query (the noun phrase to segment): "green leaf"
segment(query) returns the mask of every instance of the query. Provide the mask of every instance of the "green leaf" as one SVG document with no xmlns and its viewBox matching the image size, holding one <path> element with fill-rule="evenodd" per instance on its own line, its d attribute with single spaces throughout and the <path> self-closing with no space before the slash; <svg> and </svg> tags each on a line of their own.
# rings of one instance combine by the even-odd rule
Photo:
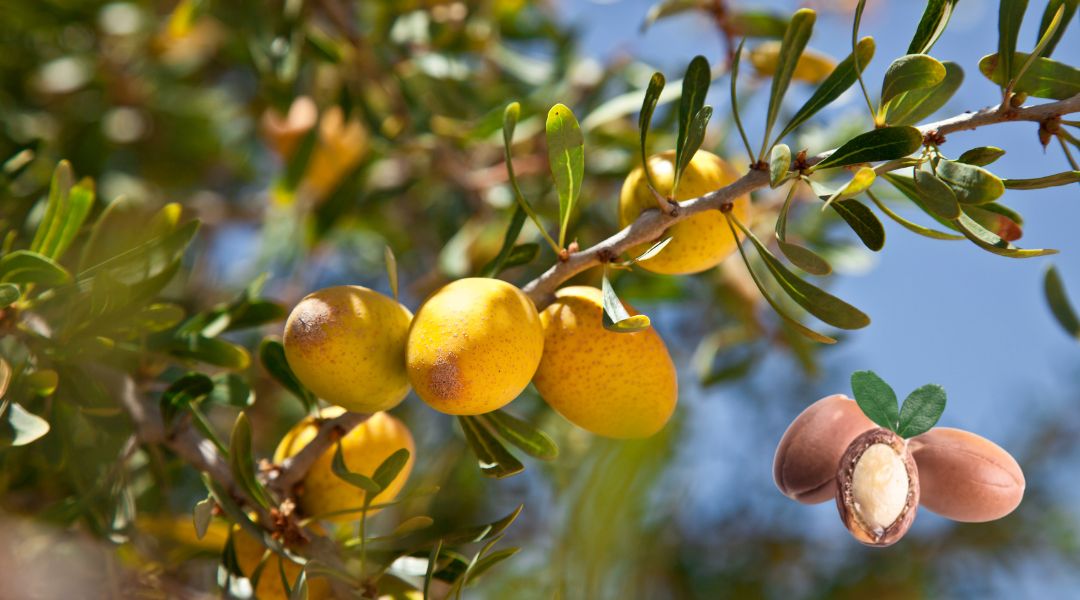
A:
<svg viewBox="0 0 1080 600">
<path fill-rule="evenodd" d="M 1027 94 L 1035 97 L 1059 100 L 1064 100 L 1080 93 L 1080 70 L 1072 66 L 1043 57 L 1037 57 L 1013 87 L 1014 92 Z M 1004 76 L 1005 66 L 1000 63 L 998 54 L 991 54 L 980 59 L 979 68 L 981 73 L 995 83 L 1004 86 L 1008 81 Z M 1022 64 L 1030 57 L 1027 53 L 1016 52 L 1013 60 Z"/>
<path fill-rule="evenodd" d="M 662 73 L 656 72 L 651 78 L 645 93 L 643 102 L 639 117 L 640 145 L 640 155 L 644 172 L 649 185 L 655 190 L 656 186 L 648 165 L 648 154 L 647 137 L 651 124 L 652 117 L 665 85 L 665 79 Z"/>
<path fill-rule="evenodd" d="M 213 516 L 213 509 L 215 505 L 212 497 L 207 497 L 197 503 L 193 510 L 193 523 L 196 535 L 196 539 L 202 540 L 207 532 Z"/>
<path fill-rule="evenodd" d="M 942 63 L 945 69 L 945 75 L 941 82 L 931 87 L 908 91 L 898 95 L 888 104 L 886 112 L 886 122 L 893 125 L 913 125 L 925 119 L 934 113 L 947 103 L 959 88 L 964 78 L 964 72 L 958 64 L 950 61 L 946 61 Z"/>
<path fill-rule="evenodd" d="M 206 398 L 214 389 L 215 385 L 211 378 L 202 373 L 190 372 L 173 382 L 162 395 L 160 403 L 162 415 L 166 426 L 171 425 L 178 414 L 182 411 Z"/>
<path fill-rule="evenodd" d="M 541 460 L 550 461 L 558 457 L 558 448 L 554 441 L 545 433 L 528 422 L 517 418 L 500 409 L 478 416 L 495 433 L 518 448 L 530 455 Z"/>
<path fill-rule="evenodd" d="M 245 408 L 255 404 L 255 394 L 242 375 L 235 373 L 223 373 L 213 377 L 213 388 L 209 395 L 209 402 L 241 408 Z"/>
<path fill-rule="evenodd" d="M 289 600 L 309 600 L 307 579 L 307 575 L 305 570 L 301 569 L 292 585 L 288 596 Z M 282 573 L 284 573 L 284 560 L 280 560 L 278 563 Z"/>
<path fill-rule="evenodd" d="M 1064 33 L 1067 26 L 1070 23 L 1080 4 L 1077 0 L 1049 0 L 1045 9 L 1041 20 L 1037 38 L 1039 40 L 1043 39 L 1048 31 L 1060 6 L 1065 8 L 1061 18 L 1060 24 L 1050 37 L 1043 53 L 1044 56 L 1049 57 L 1053 52 Z"/>
<path fill-rule="evenodd" d="M 19 288 L 17 285 L 9 283 L 0 284 L 0 309 L 5 308 L 17 301 L 22 296 Z"/>
<path fill-rule="evenodd" d="M 26 410 L 18 402 L 11 402 L 0 419 L 0 448 L 21 446 L 29 444 L 47 434 L 51 428 L 48 421 Z"/>
<path fill-rule="evenodd" d="M 1016 214 L 1005 214 L 1001 211 L 992 209 L 1005 207 L 992 203 L 978 206 L 972 205 L 965 205 L 962 212 L 984 228 L 1007 242 L 1012 242 L 1021 238 L 1023 234 L 1021 224 L 1012 216 Z"/>
<path fill-rule="evenodd" d="M 904 92 L 932 87 L 937 85 L 944 80 L 946 73 L 945 67 L 942 63 L 926 54 L 909 54 L 894 60 L 887 69 L 883 81 L 880 101 L 883 106 L 887 105 L 891 99 Z"/>
<path fill-rule="evenodd" d="M 1060 6 L 1048 25 L 1048 29 L 1043 34 L 1038 41 L 1037 45 L 1027 59 L 1022 63 L 1020 67 L 1013 75 L 1014 80 L 1022 79 L 1023 75 L 1031 66 L 1034 62 L 1036 58 L 1041 56 L 1045 49 L 1049 44 L 1059 27 L 1065 7 Z"/>
<path fill-rule="evenodd" d="M 1004 192 L 1004 185 L 1001 179 L 984 169 L 976 166 L 949 160 L 940 160 L 936 166 L 936 175 L 953 189 L 959 202 L 966 204 L 983 204 L 992 202 L 1001 196 Z"/>
<path fill-rule="evenodd" d="M 1013 56 L 1016 49 L 1019 32 L 1029 0 L 1000 0 L 999 7 L 998 30 L 999 34 L 998 47 L 998 54 L 1005 57 L 1002 63 L 1002 70 L 1004 74 L 1002 86 L 1012 79 L 1018 65 L 1021 61 L 1017 62 Z"/>
<path fill-rule="evenodd" d="M 842 145 L 835 151 L 816 165 L 815 169 L 836 167 L 902 158 L 916 151 L 922 144 L 923 135 L 913 126 L 893 126 L 880 128 L 858 135 Z"/>
<path fill-rule="evenodd" d="M 193 239 L 199 228 L 199 221 L 190 221 L 175 229 L 154 237 L 118 254 L 82 270 L 77 279 L 80 289 L 87 289 L 98 274 L 106 273 L 115 282 L 132 285 L 149 280 L 166 271 L 181 257 Z"/>
<path fill-rule="evenodd" d="M 834 202 L 830 205 L 857 235 L 864 245 L 869 249 L 876 252 L 883 248 L 885 241 L 885 233 L 884 228 L 880 221 L 869 208 L 857 200 L 853 199 L 847 199 Z"/>
<path fill-rule="evenodd" d="M 48 257 L 28 250 L 18 250 L 0 257 L 0 282 L 11 283 L 34 283 L 49 286 L 55 286 L 62 285 L 70 281 L 71 277 L 67 270 Z"/>
<path fill-rule="evenodd" d="M 649 317 L 645 315 L 630 315 L 615 293 L 605 272 L 602 278 L 602 297 L 603 313 L 602 318 L 603 326 L 606 330 L 618 333 L 632 333 L 649 328 L 651 324 Z"/>
<path fill-rule="evenodd" d="M 785 267 L 750 230 L 728 213 L 731 219 L 754 245 L 769 270 L 785 292 L 796 302 L 811 314 L 826 323 L 842 329 L 859 329 L 868 325 L 871 321 L 864 313 L 844 301 L 801 279 Z"/>
<path fill-rule="evenodd" d="M 728 7 L 729 12 L 727 24 L 730 29 L 730 35 L 747 38 L 782 38 L 786 32 L 789 22 L 785 17 L 770 12 L 758 10 L 740 10 L 735 7 Z"/>
<path fill-rule="evenodd" d="M 1047 268 L 1044 278 L 1044 293 L 1053 315 L 1062 328 L 1072 337 L 1080 339 L 1080 320 L 1068 297 L 1064 284 L 1056 267 L 1051 264 Z"/>
<path fill-rule="evenodd" d="M 915 186 L 923 201 L 923 205 L 937 216 L 943 219 L 951 220 L 959 217 L 961 210 L 956 194 L 951 187 L 932 173 L 921 169 L 915 171 Z"/>
<path fill-rule="evenodd" d="M 370 477 L 350 471 L 345 462 L 341 443 L 338 441 L 332 461 L 332 472 L 339 478 L 349 484 L 366 492 L 365 498 L 372 497 L 382 491 L 383 486 Z"/>
<path fill-rule="evenodd" d="M 746 150 L 749 162 L 754 164 L 755 158 L 751 146 L 741 119 L 737 94 L 737 84 L 741 59 L 746 40 L 745 38 L 741 40 L 732 57 L 730 69 L 729 86 L 729 91 L 731 106 L 731 112 L 734 123 Z"/>
<path fill-rule="evenodd" d="M 791 155 L 790 148 L 785 144 L 776 144 L 772 149 L 770 153 L 769 164 L 770 186 L 774 189 L 781 185 L 788 175 L 791 164 Z"/>
<path fill-rule="evenodd" d="M 50 369 L 40 369 L 32 372 L 25 376 L 25 384 L 28 390 L 35 395 L 44 397 L 52 395 L 58 386 L 59 382 L 59 377 L 57 371 Z"/>
<path fill-rule="evenodd" d="M 770 93 L 764 137 L 759 155 L 759 160 L 764 160 L 765 153 L 769 146 L 773 126 L 779 114 L 783 100 L 798 62 L 811 35 L 816 18 L 816 13 L 811 9 L 802 8 L 795 12 L 788 26 L 781 44 L 777 65 L 773 78 Z"/>
<path fill-rule="evenodd" d="M 868 189 L 867 194 L 877 207 L 891 219 L 906 229 L 912 232 L 927 238 L 941 240 L 960 240 L 965 239 L 963 236 L 951 234 L 928 228 L 908 220 L 904 218 L 889 208 L 886 204 L 881 201 Z"/>
<path fill-rule="evenodd" d="M 66 160 L 61 160 L 54 170 L 51 180 L 45 215 L 38 227 L 30 247 L 31 251 L 51 257 L 47 250 L 50 245 L 50 238 L 54 240 L 58 238 L 65 218 L 70 190 L 73 184 L 73 175 L 71 164 Z"/>
<path fill-rule="evenodd" d="M 384 259 L 389 283 L 394 300 L 397 301 L 399 296 L 398 283 L 398 275 L 397 260 L 391 247 L 388 245 L 384 247 Z"/>
<path fill-rule="evenodd" d="M 519 504 L 516 508 L 505 516 L 489 524 L 471 527 L 450 534 L 443 538 L 444 545 L 450 545 L 476 543 L 492 539 L 500 535 L 513 523 L 523 510 L 524 504 Z"/>
<path fill-rule="evenodd" d="M 898 401 L 895 393 L 892 388 L 873 371 L 855 371 L 851 377 L 851 383 L 853 395 L 855 400 L 865 415 L 872 421 L 882 427 L 896 432 L 900 421 Z"/>
<path fill-rule="evenodd" d="M 520 548 L 513 547 L 492 552 L 484 556 L 478 560 L 476 562 L 469 571 L 469 581 L 470 583 L 487 571 L 499 563 L 511 557 L 519 552 Z"/>
<path fill-rule="evenodd" d="M 1037 178 L 1023 179 L 1003 179 L 1002 182 L 1006 189 L 1018 189 L 1022 190 L 1039 189 L 1067 185 L 1074 183 L 1080 182 L 1080 171 L 1067 171 L 1051 175 Z"/>
<path fill-rule="evenodd" d="M 673 240 L 673 236 L 669 236 L 655 243 L 646 250 L 636 257 L 627 262 L 630 264 L 639 263 L 651 259 L 657 255 Z"/>
<path fill-rule="evenodd" d="M 270 508 L 272 501 L 268 494 L 256 477 L 254 459 L 252 453 L 252 436 L 249 419 L 242 410 L 238 415 L 233 427 L 230 439 L 228 458 L 231 472 L 238 485 L 256 502 L 264 508 Z"/>
<path fill-rule="evenodd" d="M 983 146 L 970 149 L 962 153 L 955 161 L 958 162 L 978 166 L 985 166 L 993 163 L 1006 153 L 1003 149 L 991 146 Z"/>
<path fill-rule="evenodd" d="M 712 110 L 703 105 L 711 82 L 711 69 L 706 58 L 699 55 L 693 58 L 689 64 L 683 80 L 678 115 L 678 128 L 676 142 L 676 168 L 671 196 L 675 196 L 682 173 L 700 146 L 703 139 L 708 119 L 711 118 Z"/>
<path fill-rule="evenodd" d="M 467 442 L 477 458 L 481 473 L 487 477 L 502 478 L 514 475 L 524 471 L 524 466 L 480 423 L 476 417 L 468 416 L 463 416 L 458 418 Z"/>
<path fill-rule="evenodd" d="M 584 171 L 584 139 L 577 120 L 569 108 L 562 104 L 556 104 L 548 113 L 546 127 L 549 161 L 559 199 L 560 229 L 558 245 L 564 248 L 569 221 L 579 195 Z"/>
<path fill-rule="evenodd" d="M 250 357 L 246 349 L 236 344 L 215 338 L 210 338 L 199 335 L 186 335 L 172 339 L 168 347 L 169 352 L 175 356 L 194 360 L 208 364 L 236 370 L 246 369 L 250 363 Z"/>
<path fill-rule="evenodd" d="M 946 406 L 946 394 L 942 386 L 934 384 L 927 384 L 913 391 L 904 401 L 899 416 L 899 427 L 896 431 L 902 438 L 910 438 L 928 431 L 937 423 Z"/>
<path fill-rule="evenodd" d="M 958 0 L 928 0 L 926 8 L 919 23 L 915 34 L 907 50 L 907 54 L 927 54 L 945 30 L 957 1 Z"/>
<path fill-rule="evenodd" d="M 651 7 L 640 27 L 640 32 L 644 32 L 652 25 L 660 19 L 685 12 L 690 10 L 701 9 L 705 9 L 708 5 L 707 0 L 662 0 Z"/>
<path fill-rule="evenodd" d="M 429 555 L 428 562 L 422 588 L 423 600 L 429 600 L 429 595 L 430 585 L 436 570 L 437 564 L 443 543 L 442 538 L 433 546 Z"/>
<path fill-rule="evenodd" d="M 1057 254 L 1058 250 L 1048 249 L 1024 249 L 1018 248 L 994 233 L 986 229 L 965 214 L 961 214 L 955 222 L 963 235 L 980 247 L 992 253 L 1012 258 L 1029 258 Z"/>
<path fill-rule="evenodd" d="M 388 457 L 376 468 L 371 477 L 371 479 L 383 489 L 387 489 L 390 485 L 408 463 L 410 453 L 407 449 L 402 448 L 397 450 Z"/>
<path fill-rule="evenodd" d="M 835 67 L 833 71 L 817 88 L 813 94 L 794 115 L 776 139 L 782 139 L 825 107 L 831 104 L 857 81 L 859 75 L 871 61 L 875 52 L 875 44 L 873 38 L 865 37 L 857 44 L 857 51 L 847 57 Z M 858 66 L 856 71 L 856 58 Z"/>
<path fill-rule="evenodd" d="M 4 398 L 11 382 L 13 373 L 10 364 L 0 355 L 0 399 Z"/>
<path fill-rule="evenodd" d="M 278 341 L 267 337 L 261 343 L 258 350 L 260 361 L 270 376 L 302 402 L 309 411 L 317 405 L 317 397 L 302 384 L 292 371 L 287 362 L 282 344 Z"/>
<path fill-rule="evenodd" d="M 520 113 L 520 103 L 512 102 L 505 109 L 503 115 L 503 125 L 504 157 L 509 181 L 519 208 L 531 219 L 545 240 L 552 248 L 555 253 L 559 254 L 560 248 L 550 236 L 529 201 L 525 198 L 520 189 L 513 166 L 512 151 L 513 136 Z M 519 236 L 523 223 L 516 211 L 504 239 L 504 244 L 499 256 L 503 256 L 503 261 Z M 502 269 L 502 261 L 497 257 L 484 271 L 496 273 Z M 580 176 L 578 182 L 580 186 Z"/>
<path fill-rule="evenodd" d="M 859 168 L 853 175 L 851 179 L 830 195 L 826 200 L 824 208 L 836 201 L 851 198 L 863 192 L 871 186 L 876 178 L 876 172 L 872 168 L 863 166 Z"/>
<path fill-rule="evenodd" d="M 516 205 L 511 221 L 504 236 L 503 244 L 497 256 L 480 270 L 484 277 L 494 277 L 504 270 L 513 266 L 507 264 L 510 257 L 518 246 L 514 245 L 519 236 L 524 224 L 527 215 L 524 209 L 520 205 Z"/>
<path fill-rule="evenodd" d="M 916 186 L 913 178 L 908 176 L 899 175 L 895 173 L 886 172 L 881 175 L 922 211 L 933 218 L 939 223 L 945 227 L 959 232 L 960 228 L 952 221 L 938 217 L 926 206 Z"/>
<path fill-rule="evenodd" d="M 786 238 L 786 230 L 789 211 L 798 186 L 797 180 L 791 185 L 776 221 L 775 232 L 778 245 L 781 251 L 789 260 L 794 265 L 811 274 L 822 276 L 830 274 L 832 269 L 827 261 L 812 251 L 804 247 L 788 242 Z"/>
</svg>

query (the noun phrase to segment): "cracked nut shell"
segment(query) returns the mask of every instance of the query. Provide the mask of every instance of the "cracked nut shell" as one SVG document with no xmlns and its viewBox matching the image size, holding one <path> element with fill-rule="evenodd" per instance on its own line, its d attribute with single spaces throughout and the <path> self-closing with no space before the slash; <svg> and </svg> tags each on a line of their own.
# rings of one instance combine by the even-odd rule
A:
<svg viewBox="0 0 1080 600">
<path fill-rule="evenodd" d="M 852 441 L 860 434 L 876 427 L 862 412 L 855 401 L 841 394 L 836 394 L 821 399 L 807 407 L 790 425 L 779 442 L 774 459 L 773 473 L 775 482 L 780 491 L 790 498 L 806 504 L 815 504 L 832 500 L 836 490 L 835 479 L 839 460 Z"/>
<path fill-rule="evenodd" d="M 841 519 L 856 540 L 866 545 L 880 547 L 892 545 L 901 539 L 911 526 L 917 511 L 920 495 L 920 484 L 918 468 L 905 440 L 895 433 L 884 428 L 876 428 L 859 435 L 849 446 L 840 460 L 836 478 L 836 502 Z M 897 469 L 901 469 L 901 478 L 897 479 Z M 860 467 L 860 463 L 865 460 L 869 463 Z M 898 489 L 897 484 L 905 486 Z"/>
<path fill-rule="evenodd" d="M 1009 453 L 989 440 L 967 431 L 950 428 L 935 428 L 910 440 L 911 452 L 918 466 L 921 488 L 921 505 L 931 511 L 952 520 L 967 522 L 985 522 L 1001 518 L 1012 512 L 1022 500 L 1025 489 L 1025 478 L 1019 465 Z"/>
</svg>

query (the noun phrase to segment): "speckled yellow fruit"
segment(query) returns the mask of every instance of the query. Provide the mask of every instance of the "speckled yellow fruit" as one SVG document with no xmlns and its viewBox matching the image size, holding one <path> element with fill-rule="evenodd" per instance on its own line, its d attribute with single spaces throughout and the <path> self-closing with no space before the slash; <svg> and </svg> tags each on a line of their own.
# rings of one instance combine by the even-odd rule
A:
<svg viewBox="0 0 1080 600">
<path fill-rule="evenodd" d="M 798 61 L 792 76 L 796 80 L 814 84 L 822 82 L 835 68 L 836 64 L 830 57 L 810 49 L 805 49 Z M 759 45 L 752 50 L 749 57 L 752 65 L 757 73 L 764 76 L 770 76 L 775 74 L 779 59 L 779 54 L 781 43 L 777 41 L 770 41 Z"/>
<path fill-rule="evenodd" d="M 271 554 L 259 578 L 254 597 L 260 600 L 289 600 L 282 582 L 279 569 L 283 569 L 291 587 L 302 570 L 301 566 L 276 554 Z M 250 577 L 258 567 L 266 550 L 262 544 L 237 525 L 232 527 L 234 548 L 239 567 L 244 575 Z M 320 600 L 332 597 L 329 582 L 323 577 L 312 577 L 308 575 L 308 600 Z"/>
<path fill-rule="evenodd" d="M 393 453 L 404 447 L 410 454 L 408 462 L 391 484 L 372 499 L 373 504 L 392 501 L 404 486 L 415 462 L 415 445 L 411 433 L 401 421 L 384 412 L 378 412 L 340 439 L 345 463 L 351 472 L 371 476 L 379 465 Z M 305 516 L 318 516 L 333 512 L 362 507 L 366 492 L 347 483 L 333 473 L 332 462 L 336 446 L 323 454 L 312 466 L 303 480 L 298 496 L 300 508 Z M 316 434 L 318 428 L 313 419 L 309 418 L 296 425 L 283 437 L 274 454 L 274 460 L 277 464 L 300 451 Z M 336 406 L 321 410 L 320 417 L 327 418 L 337 417 L 344 411 Z M 328 518 L 339 521 L 353 521 L 359 518 L 359 511 Z M 369 516 L 378 511 L 369 511 Z"/>
<path fill-rule="evenodd" d="M 736 241 L 722 213 L 712 210 L 696 214 L 672 226 L 665 233 L 673 239 L 658 255 L 639 263 L 644 269 L 663 274 L 687 274 L 700 272 L 715 266 L 736 250 Z M 680 201 L 697 197 L 732 183 L 739 176 L 726 162 L 710 152 L 699 150 L 692 159 L 682 176 L 674 199 Z M 642 168 L 638 167 L 630 173 L 624 183 L 620 197 L 619 214 L 620 226 L 625 227 L 635 220 L 643 210 L 657 208 L 657 202 L 649 187 Z M 669 151 L 649 157 L 649 169 L 661 195 L 669 196 L 673 185 L 675 152 Z M 750 203 L 749 196 L 745 195 L 734 200 L 733 214 L 743 223 L 747 223 Z M 651 243 L 630 249 L 630 256 L 636 256 L 647 250 Z"/>
<path fill-rule="evenodd" d="M 359 286 L 338 286 L 320 290 L 308 295 L 294 308 L 287 321 L 283 337 L 286 359 L 299 380 L 318 396 L 331 403 L 356 412 L 371 413 L 390 409 L 400 403 L 408 393 L 409 385 L 405 370 L 405 343 L 412 315 L 408 309 L 392 299 L 370 289 Z"/>
<path fill-rule="evenodd" d="M 555 301 L 544 310 L 540 316 L 544 331 L 544 354 L 534 379 L 535 388 L 551 407 L 574 424 L 598 435 L 615 438 L 640 438 L 653 435 L 667 423 L 674 410 L 678 396 L 676 370 L 664 343 L 654 328 L 632 333 L 613 333 L 602 327 L 602 293 L 594 287 L 576 286 L 558 290 Z"/>
<path fill-rule="evenodd" d="M 539 363 L 543 347 L 543 334 L 535 305 L 521 290 L 504 281 L 487 278 L 465 278 L 448 284 L 430 296 L 417 313 L 409 333 L 407 345 L 407 367 L 409 379 L 418 396 L 437 411 L 457 415 L 476 415 L 501 408 L 519 395 L 529 383 Z"/>
</svg>

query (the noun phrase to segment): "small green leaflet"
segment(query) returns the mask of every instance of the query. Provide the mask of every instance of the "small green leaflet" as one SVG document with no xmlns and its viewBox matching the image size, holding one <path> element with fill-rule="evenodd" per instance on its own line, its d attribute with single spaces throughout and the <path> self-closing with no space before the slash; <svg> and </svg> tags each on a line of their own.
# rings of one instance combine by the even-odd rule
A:
<svg viewBox="0 0 1080 600">
<path fill-rule="evenodd" d="M 959 218 L 961 211 L 956 195 L 952 188 L 931 172 L 919 169 L 915 171 L 915 186 L 923 201 L 924 206 L 940 218 L 950 220 Z"/>
<path fill-rule="evenodd" d="M 711 69 L 707 59 L 699 54 L 692 59 L 684 76 L 678 114 L 678 132 L 676 140 L 676 168 L 672 190 L 672 198 L 676 193 L 681 175 L 703 141 L 706 125 L 712 113 L 712 109 L 703 105 L 711 82 Z"/>
<path fill-rule="evenodd" d="M 936 175 L 953 189 L 957 199 L 960 203 L 971 204 L 983 204 L 992 202 L 1001 196 L 1005 189 L 1001 179 L 981 167 L 948 160 L 940 160 L 936 166 Z"/>
<path fill-rule="evenodd" d="M 252 454 L 252 436 L 250 424 L 245 412 L 241 411 L 238 415 L 231 434 L 229 448 L 229 464 L 234 478 L 239 486 L 246 491 L 249 496 L 262 507 L 269 509 L 273 501 L 256 477 L 254 460 Z"/>
<path fill-rule="evenodd" d="M 816 18 L 816 11 L 804 8 L 796 11 L 789 24 L 782 41 L 770 92 L 765 131 L 761 150 L 758 155 L 759 160 L 764 160 L 765 154 L 769 147 L 772 129 L 779 114 L 782 102 L 798 62 L 811 35 Z"/>
<path fill-rule="evenodd" d="M 885 73 L 881 93 L 881 106 L 886 106 L 891 99 L 904 92 L 936 86 L 945 78 L 946 71 L 944 65 L 928 55 L 922 54 L 910 54 L 898 58 L 893 61 Z"/>
<path fill-rule="evenodd" d="M 391 247 L 387 244 L 384 248 L 384 260 L 389 283 L 394 300 L 398 301 L 398 275 L 397 260 Z"/>
<path fill-rule="evenodd" d="M 998 29 L 999 34 L 998 47 L 998 54 L 1005 57 L 1002 63 L 1003 79 L 1004 83 L 999 83 L 1003 87 L 1012 79 L 1018 64 L 1013 57 L 1017 44 L 1018 35 L 1028 4 L 1028 0 L 1000 0 L 999 6 Z"/>
<path fill-rule="evenodd" d="M 946 406 L 946 394 L 942 386 L 935 384 L 927 384 L 916 389 L 907 396 L 900 410 L 899 421 L 899 426 L 896 431 L 901 437 L 910 438 L 929 431 L 938 421 Z"/>
<path fill-rule="evenodd" d="M 786 238 L 786 229 L 789 211 L 798 185 L 797 179 L 791 185 L 776 221 L 775 232 L 777 243 L 780 250 L 790 261 L 794 265 L 810 274 L 822 276 L 830 274 L 832 270 L 831 266 L 826 260 L 807 248 L 788 242 Z"/>
<path fill-rule="evenodd" d="M 859 135 L 842 145 L 835 151 L 816 165 L 815 169 L 835 167 L 901 158 L 915 152 L 922 144 L 923 135 L 915 127 L 907 126 L 882 127 Z"/>
<path fill-rule="evenodd" d="M 770 153 L 769 164 L 770 186 L 774 189 L 780 186 L 786 178 L 791 165 L 791 155 L 790 148 L 784 143 L 774 145 Z"/>
<path fill-rule="evenodd" d="M 1044 278 L 1044 293 L 1052 313 L 1054 317 L 1063 329 L 1066 332 L 1074 338 L 1080 339 L 1080 319 L 1068 297 L 1064 284 L 1056 267 L 1052 264 L 1047 267 Z"/>
<path fill-rule="evenodd" d="M 985 166 L 993 163 L 1006 153 L 1003 149 L 991 146 L 983 146 L 970 149 L 962 153 L 955 161 L 977 166 Z"/>
<path fill-rule="evenodd" d="M 353 472 L 349 470 L 345 461 L 343 453 L 342 445 L 339 441 L 336 445 L 335 452 L 331 462 L 332 471 L 338 478 L 353 486 L 366 492 L 364 499 L 366 502 L 375 495 L 382 491 L 383 487 L 372 478 L 362 474 Z"/>
<path fill-rule="evenodd" d="M 497 410 L 478 416 L 491 430 L 502 438 L 533 457 L 541 460 L 550 461 L 558 457 L 558 448 L 554 441 L 545 433 L 527 421 L 515 417 L 502 410 Z"/>
<path fill-rule="evenodd" d="M 945 69 L 945 75 L 941 82 L 933 86 L 912 90 L 899 94 L 888 103 L 885 116 L 886 122 L 893 125 L 913 125 L 927 118 L 947 103 L 958 90 L 964 79 L 964 71 L 957 63 L 947 61 L 942 63 Z"/>
<path fill-rule="evenodd" d="M 605 270 L 602 280 L 602 297 L 603 313 L 602 318 L 603 326 L 606 330 L 618 333 L 631 333 L 647 329 L 651 324 L 649 317 L 641 314 L 631 316 L 616 295 Z"/>
<path fill-rule="evenodd" d="M 482 474 L 487 477 L 500 478 L 508 477 L 524 471 L 524 465 L 512 455 L 476 416 L 461 416 L 457 418 L 468 444 L 475 454 Z"/>
<path fill-rule="evenodd" d="M 564 248 L 570 218 L 579 196 L 584 172 L 584 139 L 577 120 L 571 110 L 563 104 L 557 104 L 550 109 L 547 117 L 546 128 L 549 161 L 559 199 L 560 227 L 558 245 Z"/>
<path fill-rule="evenodd" d="M 1022 179 L 1005 179 L 1001 181 L 1006 189 L 1018 189 L 1022 190 L 1039 189 L 1067 185 L 1074 183 L 1080 182 L 1080 171 L 1068 171 L 1038 178 Z"/>
<path fill-rule="evenodd" d="M 647 136 L 651 124 L 652 116 L 659 101 L 665 85 L 665 79 L 662 73 L 656 72 L 651 78 L 645 94 L 639 117 L 640 151 L 642 166 L 649 185 L 655 190 L 656 186 L 648 165 L 648 153 Z"/>
<path fill-rule="evenodd" d="M 1048 58 L 1052 53 L 1058 43 L 1080 4 L 1077 0 L 1049 0 L 1043 14 L 1037 38 L 1041 40 L 1049 29 L 1051 24 L 1054 20 L 1059 7 L 1064 7 L 1064 12 L 1061 18 L 1061 24 L 1051 36 L 1043 54 Z"/>
<path fill-rule="evenodd" d="M 882 427 L 893 431 L 897 430 L 900 421 L 898 401 L 894 390 L 882 379 L 875 372 L 867 371 L 855 371 L 851 377 L 851 385 L 854 399 L 867 417 L 872 421 Z"/>
<path fill-rule="evenodd" d="M 907 50 L 907 54 L 923 54 L 928 53 L 945 29 L 949 21 L 957 0 L 928 0 L 926 8 L 920 21 L 915 34 Z"/>
</svg>

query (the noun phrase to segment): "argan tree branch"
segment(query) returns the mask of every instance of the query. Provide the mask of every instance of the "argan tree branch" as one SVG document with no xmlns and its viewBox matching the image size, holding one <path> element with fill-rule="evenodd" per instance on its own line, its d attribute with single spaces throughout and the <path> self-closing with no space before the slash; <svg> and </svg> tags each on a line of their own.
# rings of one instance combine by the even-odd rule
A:
<svg viewBox="0 0 1080 600">
<path fill-rule="evenodd" d="M 333 445 L 337 440 L 368 419 L 372 415 L 352 412 L 346 412 L 336 417 L 319 421 L 317 435 L 296 454 L 284 460 L 277 471 L 271 475 L 268 483 L 269 487 L 283 497 L 289 496 L 293 487 L 302 479 L 317 459 Z"/>
<path fill-rule="evenodd" d="M 522 288 L 541 309 L 548 304 L 559 286 L 568 279 L 594 266 L 615 260 L 625 252 L 637 245 L 657 240 L 669 227 L 700 212 L 717 209 L 738 197 L 768 185 L 769 177 L 766 171 L 752 170 L 733 183 L 699 197 L 683 201 L 674 215 L 666 215 L 657 210 L 646 210 L 630 225 L 608 238 L 591 247 L 572 254 L 567 260 L 558 262 L 538 277 Z M 1064 100 L 1002 111 L 996 106 L 923 125 L 918 128 L 923 133 L 934 132 L 942 136 L 951 133 L 1009 121 L 1040 122 L 1066 114 L 1080 112 L 1080 94 Z M 830 150 L 807 161 L 812 165 L 830 155 Z"/>
</svg>

